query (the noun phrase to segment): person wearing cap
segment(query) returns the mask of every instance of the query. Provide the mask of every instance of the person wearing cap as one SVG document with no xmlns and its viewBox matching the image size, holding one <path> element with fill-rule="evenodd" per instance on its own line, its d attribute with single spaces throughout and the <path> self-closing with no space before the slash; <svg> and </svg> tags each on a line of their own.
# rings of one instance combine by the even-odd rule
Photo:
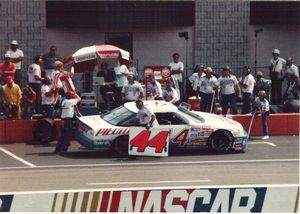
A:
<svg viewBox="0 0 300 214">
<path fill-rule="evenodd" d="M 44 54 L 42 57 L 44 64 L 44 69 L 45 75 L 52 77 L 52 72 L 56 71 L 55 70 L 55 62 L 58 61 L 62 61 L 62 59 L 57 53 L 57 47 L 53 45 L 50 48 L 49 52 Z"/>
<path fill-rule="evenodd" d="M 0 70 L 1 80 L 1 84 L 5 83 L 7 78 L 7 77 L 11 76 L 14 79 L 15 74 L 16 70 L 16 64 L 11 62 L 11 57 L 9 53 L 6 53 L 4 56 L 4 62 L 0 64 Z"/>
<path fill-rule="evenodd" d="M 268 100 L 266 98 L 266 94 L 264 90 L 260 90 L 258 94 L 258 96 L 254 101 L 254 112 L 253 110 L 252 114 L 261 114 L 262 118 L 263 134 L 263 135 L 262 139 L 264 140 L 269 139 L 268 120 L 269 114 L 269 110 L 270 108 Z"/>
<path fill-rule="evenodd" d="M 140 83 L 134 80 L 134 78 L 131 74 L 127 76 L 128 83 L 127 84 L 123 86 L 122 91 L 122 96 L 124 104 L 126 102 L 128 102 L 135 101 L 143 98 L 143 89 Z"/>
<path fill-rule="evenodd" d="M 204 71 L 204 67 L 201 63 L 200 65 L 196 65 L 194 69 L 194 73 L 189 77 L 189 81 L 191 85 L 193 93 L 191 96 L 198 96 L 197 91 L 198 93 L 198 87 L 201 77 L 204 77 L 205 75 Z"/>
<path fill-rule="evenodd" d="M 81 99 L 75 92 L 71 91 L 65 94 L 65 98 L 62 100 L 61 105 L 61 109 L 62 129 L 62 134 L 57 144 L 54 152 L 57 153 L 63 152 L 67 152 L 69 145 L 70 147 L 70 142 L 72 135 L 73 120 L 75 112 L 75 107 L 77 104 Z"/>
<path fill-rule="evenodd" d="M 41 102 L 40 104 L 41 98 L 41 88 L 42 82 L 44 79 L 41 75 L 41 71 L 42 59 L 40 55 L 34 57 L 34 63 L 29 66 L 28 69 L 27 73 L 29 86 L 32 88 L 36 95 L 35 110 L 36 114 L 40 112 L 40 108 Z"/>
<path fill-rule="evenodd" d="M 10 45 L 10 49 L 5 53 L 9 53 L 11 57 L 11 62 L 16 64 L 15 81 L 17 84 L 21 84 L 22 82 L 22 76 L 23 76 L 21 72 L 22 66 L 22 62 L 24 58 L 24 56 L 23 51 L 18 48 L 19 46 L 17 40 L 12 40 Z"/>
<path fill-rule="evenodd" d="M 286 61 L 282 58 L 279 57 L 280 53 L 281 52 L 277 49 L 274 49 L 272 53 L 273 58 L 271 60 L 270 58 L 269 75 L 272 82 L 271 89 L 271 102 L 274 104 L 281 104 L 282 98 L 282 78 L 283 72 L 285 69 Z"/>
<path fill-rule="evenodd" d="M 199 82 L 198 88 L 199 88 L 201 100 L 200 111 L 205 112 L 209 112 L 210 114 L 212 109 L 212 112 L 214 108 L 215 107 L 211 108 L 212 104 L 214 107 L 214 94 L 216 94 L 218 89 L 217 82 L 218 82 L 217 78 L 212 75 L 212 73 L 213 71 L 211 67 L 207 67 L 206 70 L 206 75 L 200 78 L 202 79 Z"/>
<path fill-rule="evenodd" d="M 298 69 L 296 65 L 294 65 L 294 61 L 292 57 L 288 57 L 286 60 L 286 69 L 284 73 L 283 78 L 286 78 L 287 82 L 287 87 L 283 97 L 283 100 L 286 101 L 292 93 L 295 99 L 299 99 L 299 90 L 298 85 L 299 77 L 299 73 Z"/>
<path fill-rule="evenodd" d="M 243 79 L 242 83 L 243 101 L 242 114 L 247 114 L 251 112 L 251 102 L 253 99 L 253 92 L 256 81 L 251 73 L 251 69 L 249 66 L 245 65 L 243 68 Z"/>
<path fill-rule="evenodd" d="M 256 76 L 256 83 L 254 87 L 253 94 L 253 95 L 255 99 L 258 95 L 258 92 L 262 90 L 264 90 L 266 94 L 266 99 L 270 100 L 270 79 L 269 81 L 262 76 L 264 76 L 262 71 L 257 71 Z"/>
<path fill-rule="evenodd" d="M 227 67 L 224 67 L 222 72 L 222 76 L 219 77 L 218 81 L 218 85 L 221 97 L 221 101 L 222 113 L 225 116 L 227 113 L 229 107 L 229 105 L 231 110 L 232 114 L 237 114 L 237 97 L 236 93 L 238 93 L 238 97 L 241 98 L 241 92 L 239 84 L 237 79 L 235 75 L 231 74 L 231 71 L 229 66 L 225 66 Z"/>
<path fill-rule="evenodd" d="M 10 119 L 19 119 L 21 110 L 20 106 L 22 98 L 22 92 L 18 84 L 14 83 L 13 77 L 12 76 L 8 76 L 6 80 L 7 80 L 7 82 L 3 87 L 3 94 L 2 98 L 3 100 L 4 112 L 7 118 Z"/>
</svg>

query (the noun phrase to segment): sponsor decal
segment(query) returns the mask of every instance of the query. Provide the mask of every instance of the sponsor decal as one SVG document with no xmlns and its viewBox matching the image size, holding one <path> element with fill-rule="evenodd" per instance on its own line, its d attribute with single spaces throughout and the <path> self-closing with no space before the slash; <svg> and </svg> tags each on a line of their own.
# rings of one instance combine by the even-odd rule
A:
<svg viewBox="0 0 300 214">
<path fill-rule="evenodd" d="M 0 212 L 9 212 L 12 204 L 13 199 L 13 195 L 0 195 Z"/>
<path fill-rule="evenodd" d="M 154 71 L 154 77 L 157 81 L 158 80 L 162 79 L 161 72 L 162 71 Z"/>
<path fill-rule="evenodd" d="M 74 56 L 74 60 L 77 64 L 79 62 L 86 61 L 94 59 L 96 59 L 97 55 L 96 57 L 96 53 L 92 53 L 90 54 L 83 55 L 75 57 Z"/>
<path fill-rule="evenodd" d="M 114 52 L 116 53 L 99 53 L 100 58 L 105 59 L 113 59 L 111 58 L 115 59 L 113 58 L 118 58 L 120 53 L 118 52 Z"/>
<path fill-rule="evenodd" d="M 267 188 L 224 188 L 218 189 L 216 188 L 202 189 L 148 190 L 118 191 L 90 192 L 60 193 L 56 193 L 53 198 L 51 211 L 54 212 L 110 212 L 261 212 L 264 202 L 266 191 Z"/>
<path fill-rule="evenodd" d="M 101 135 L 103 136 L 108 135 L 120 135 L 129 134 L 129 128 L 101 128 L 96 134 L 96 136 Z"/>
</svg>

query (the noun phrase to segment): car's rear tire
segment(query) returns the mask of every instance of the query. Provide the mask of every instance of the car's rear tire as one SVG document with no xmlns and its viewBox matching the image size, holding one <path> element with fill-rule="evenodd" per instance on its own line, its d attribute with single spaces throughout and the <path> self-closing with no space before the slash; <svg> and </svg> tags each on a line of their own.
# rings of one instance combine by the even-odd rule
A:
<svg viewBox="0 0 300 214">
<path fill-rule="evenodd" d="M 50 141 L 54 140 L 56 136 L 56 128 L 55 121 L 49 118 L 45 118 L 37 120 L 33 126 L 32 131 L 32 133 L 36 142 L 38 142 L 42 144 L 47 143 Z"/>
<path fill-rule="evenodd" d="M 116 139 L 115 140 L 113 144 L 113 148 L 116 153 L 121 156 L 128 156 L 128 150 L 129 140 L 129 136 L 121 136 Z"/>
<path fill-rule="evenodd" d="M 208 140 L 208 145 L 210 149 L 217 153 L 228 153 L 233 151 L 233 148 L 234 138 L 232 134 L 232 133 L 226 130 L 217 130 L 211 134 Z"/>
</svg>

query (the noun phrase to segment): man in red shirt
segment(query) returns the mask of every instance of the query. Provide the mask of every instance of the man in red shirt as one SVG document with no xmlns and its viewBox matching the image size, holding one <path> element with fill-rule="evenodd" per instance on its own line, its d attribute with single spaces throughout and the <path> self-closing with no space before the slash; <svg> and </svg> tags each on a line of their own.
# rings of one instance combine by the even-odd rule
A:
<svg viewBox="0 0 300 214">
<path fill-rule="evenodd" d="M 14 80 L 14 78 L 16 70 L 16 66 L 15 64 L 11 62 L 11 57 L 9 53 L 6 53 L 4 56 L 4 63 L 1 63 L 0 65 L 0 69 L 1 83 L 6 82 L 8 76 L 12 76 Z"/>
</svg>

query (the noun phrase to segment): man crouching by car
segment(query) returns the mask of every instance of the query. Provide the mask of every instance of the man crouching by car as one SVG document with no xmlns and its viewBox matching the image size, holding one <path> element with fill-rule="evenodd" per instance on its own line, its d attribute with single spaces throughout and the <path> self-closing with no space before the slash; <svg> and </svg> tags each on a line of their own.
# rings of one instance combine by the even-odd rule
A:
<svg viewBox="0 0 300 214">
<path fill-rule="evenodd" d="M 148 129 L 151 127 L 156 126 L 154 127 L 158 126 L 158 122 L 157 122 L 155 114 L 149 109 L 146 107 L 144 105 L 143 101 L 140 99 L 139 99 L 135 102 L 136 104 L 136 108 L 137 106 L 138 110 L 135 121 L 135 125 L 144 126 Z"/>
<path fill-rule="evenodd" d="M 67 92 L 65 95 L 65 99 L 62 100 L 61 105 L 62 112 L 61 113 L 61 118 L 63 126 L 61 136 L 56 146 L 55 153 L 63 152 L 67 152 L 69 145 L 70 147 L 70 142 L 72 134 L 72 123 L 74 115 L 75 109 L 75 107 L 77 104 L 81 99 L 76 93 L 71 91 L 72 92 Z"/>
</svg>

